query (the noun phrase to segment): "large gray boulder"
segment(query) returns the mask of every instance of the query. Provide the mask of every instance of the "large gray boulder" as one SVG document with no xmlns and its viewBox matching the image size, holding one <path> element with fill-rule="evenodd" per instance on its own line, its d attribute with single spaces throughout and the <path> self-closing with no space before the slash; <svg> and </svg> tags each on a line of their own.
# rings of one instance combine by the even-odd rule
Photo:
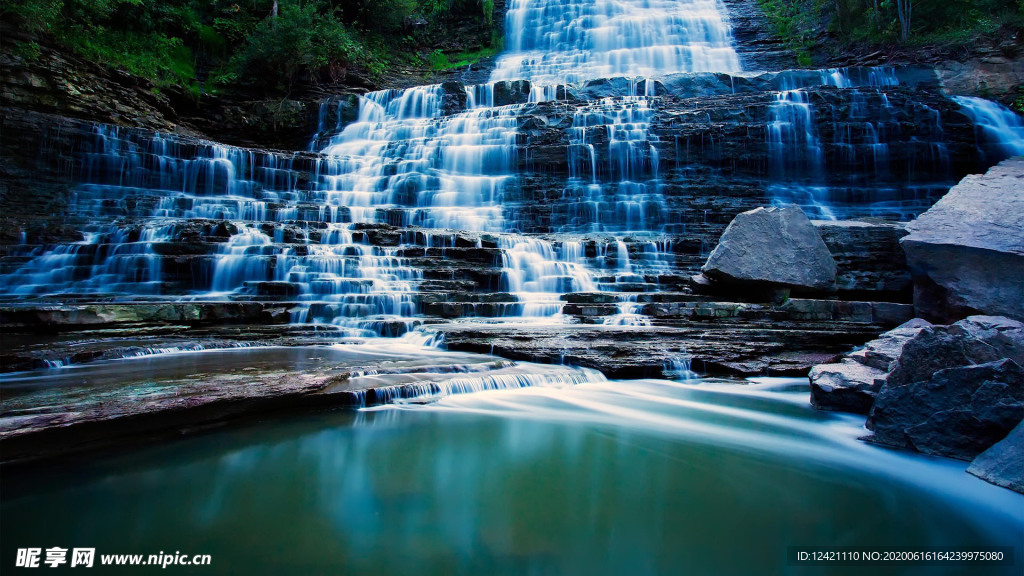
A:
<svg viewBox="0 0 1024 576">
<path fill-rule="evenodd" d="M 886 387 L 899 387 L 926 380 L 939 370 L 985 363 L 1005 358 L 1009 358 L 1024 366 L 1024 323 L 1004 317 L 973 316 L 951 325 L 927 327 L 923 329 L 903 346 L 896 364 L 886 378 Z"/>
<path fill-rule="evenodd" d="M 968 176 L 950 190 L 939 202 L 908 225 L 909 235 L 901 240 L 915 282 L 915 306 L 919 316 L 935 321 L 953 320 L 974 313 L 1001 315 L 1024 320 L 1024 156 L 1002 162 L 983 175 Z"/>
<path fill-rule="evenodd" d="M 901 386 L 885 386 L 878 395 L 871 411 L 871 427 L 875 434 L 867 439 L 875 443 L 914 449 L 923 453 L 970 460 L 1003 438 L 1024 416 L 1024 369 L 1013 360 L 1004 359 L 994 362 L 939 370 L 928 379 Z"/>
<path fill-rule="evenodd" d="M 1004 439 L 994 445 L 974 459 L 967 471 L 972 474 L 989 482 L 1024 494 L 1024 419 Z"/>
<path fill-rule="evenodd" d="M 868 414 L 878 393 L 903 350 L 904 345 L 918 334 L 923 328 L 932 326 L 926 320 L 914 319 L 881 335 L 858 350 L 845 355 L 839 363 L 817 365 L 810 371 L 811 403 L 816 409 Z"/>
<path fill-rule="evenodd" d="M 836 278 L 836 264 L 831 254 L 815 228 L 800 208 L 791 205 L 777 208 L 760 208 L 737 215 L 724 232 L 718 245 L 711 254 L 702 269 L 704 275 L 716 282 L 726 284 L 768 284 L 781 287 L 817 290 L 827 290 L 833 286 Z"/>
<path fill-rule="evenodd" d="M 904 344 L 898 358 L 877 395 L 865 426 L 875 433 L 868 440 L 882 444 L 915 449 L 922 452 L 969 460 L 1005 436 L 1024 414 L 1024 323 L 1005 317 L 973 316 L 952 325 L 926 327 Z"/>
</svg>

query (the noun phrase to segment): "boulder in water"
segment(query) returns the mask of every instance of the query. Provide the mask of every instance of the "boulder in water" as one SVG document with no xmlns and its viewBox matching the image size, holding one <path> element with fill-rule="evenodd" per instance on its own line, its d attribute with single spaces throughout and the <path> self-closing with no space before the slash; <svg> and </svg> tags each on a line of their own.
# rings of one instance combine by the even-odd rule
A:
<svg viewBox="0 0 1024 576">
<path fill-rule="evenodd" d="M 835 261 L 818 232 L 800 208 L 791 205 L 777 208 L 760 208 L 737 215 L 724 232 L 719 243 L 702 269 L 703 274 L 715 282 L 726 284 L 762 284 L 808 290 L 826 290 L 834 286 L 837 268 Z"/>
<path fill-rule="evenodd" d="M 1004 439 L 994 445 L 974 459 L 966 471 L 989 482 L 1024 494 L 1024 419 Z"/>
<path fill-rule="evenodd" d="M 884 381 L 885 371 L 862 364 L 845 357 L 840 363 L 819 365 L 812 368 L 809 377 L 811 384 L 811 402 L 817 409 L 859 413 L 865 414 L 869 412 L 876 396 Z"/>
<path fill-rule="evenodd" d="M 886 387 L 899 387 L 926 380 L 940 370 L 962 366 L 974 365 L 1009 358 L 1020 364 L 1024 364 L 1024 324 L 1005 317 L 973 316 L 952 325 L 926 327 L 903 346 L 897 362 L 886 379 Z"/>
<path fill-rule="evenodd" d="M 1003 438 L 1024 416 L 1024 368 L 1009 358 L 983 364 L 956 367 L 938 371 L 928 379 L 903 386 L 886 386 L 880 392 L 872 409 L 870 422 L 875 434 L 867 439 L 881 444 L 915 449 L 920 452 L 966 460 L 970 460 Z"/>
<path fill-rule="evenodd" d="M 893 367 L 905 344 L 931 323 L 918 319 L 914 319 L 880 336 L 867 344 L 861 349 L 846 355 L 839 363 L 818 365 L 813 368 L 809 375 L 812 405 L 821 410 L 839 411 L 868 414 L 889 372 Z"/>
<path fill-rule="evenodd" d="M 1024 189 L 1024 157 L 1007 160 L 982 175 L 968 176 L 950 190 L 939 202 L 908 225 L 909 235 L 901 240 L 915 283 L 915 306 L 919 316 L 934 320 L 945 321 L 964 317 L 971 313 L 997 314 L 1024 320 Z"/>
<path fill-rule="evenodd" d="M 878 394 L 866 424 L 875 434 L 868 439 L 881 444 L 917 449 L 922 452 L 969 460 L 1002 438 L 1024 415 L 1024 324 L 1008 318 L 975 316 L 949 326 L 925 327 L 902 347 L 899 357 Z"/>
</svg>

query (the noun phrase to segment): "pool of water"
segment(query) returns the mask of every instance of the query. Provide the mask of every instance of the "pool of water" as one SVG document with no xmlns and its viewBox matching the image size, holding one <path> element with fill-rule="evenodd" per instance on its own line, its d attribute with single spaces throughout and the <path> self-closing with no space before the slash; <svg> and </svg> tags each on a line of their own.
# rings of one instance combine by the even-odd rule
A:
<svg viewBox="0 0 1024 576">
<path fill-rule="evenodd" d="M 818 412 L 809 406 L 805 380 L 763 379 L 742 383 L 715 381 L 609 381 L 570 386 L 497 391 L 451 396 L 429 405 L 405 404 L 268 421 L 46 469 L 3 473 L 1 566 L 12 567 L 17 547 L 93 547 L 102 554 L 211 554 L 211 566 L 166 568 L 176 573 L 219 574 L 808 574 L 836 573 L 1021 574 L 1024 549 L 1024 496 L 988 484 L 965 473 L 966 464 L 878 448 L 860 442 L 863 418 Z M 1001 567 L 852 568 L 787 566 L 787 547 L 812 545 L 933 546 L 1016 546 L 1016 565 Z"/>
</svg>

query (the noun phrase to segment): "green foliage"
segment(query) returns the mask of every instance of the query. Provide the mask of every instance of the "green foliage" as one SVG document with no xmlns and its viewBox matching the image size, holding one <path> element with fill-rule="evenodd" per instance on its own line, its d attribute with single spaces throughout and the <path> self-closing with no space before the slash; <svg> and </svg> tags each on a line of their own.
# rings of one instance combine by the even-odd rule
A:
<svg viewBox="0 0 1024 576">
<path fill-rule="evenodd" d="M 414 23 L 428 22 L 433 30 L 442 30 L 451 18 L 479 17 L 492 28 L 493 0 L 277 0 L 277 16 L 273 16 L 274 0 L 0 0 L 0 17 L 16 19 L 18 26 L 32 33 L 44 34 L 80 55 L 150 79 L 159 86 L 178 86 L 196 95 L 238 82 L 288 90 L 298 81 L 338 80 L 354 67 L 374 77 L 384 74 L 390 66 L 400 63 L 426 64 L 416 52 L 423 39 Z M 429 58 L 436 70 L 461 65 L 489 55 L 487 50 Z M 25 42 L 17 48 L 21 57 L 38 57 L 39 45 Z"/>
<path fill-rule="evenodd" d="M 41 51 L 39 44 L 34 41 L 28 42 L 17 42 L 13 51 L 14 55 L 28 61 L 34 61 L 39 58 Z"/>
<path fill-rule="evenodd" d="M 1024 86 L 1018 86 L 1017 91 L 1017 95 L 1014 101 L 1012 102 L 1011 107 L 1012 108 L 1019 113 L 1024 114 Z"/>
<path fill-rule="evenodd" d="M 818 26 L 814 12 L 807 10 L 805 3 L 798 0 L 758 0 L 771 20 L 777 34 L 784 39 L 788 47 L 796 53 L 798 64 L 805 67 L 811 65 L 810 49 L 814 44 Z"/>
<path fill-rule="evenodd" d="M 4 0 L 0 12 L 5 15 L 11 14 L 19 18 L 24 28 L 30 32 L 38 32 L 47 31 L 60 20 L 64 2 L 60 0 L 38 0 L 34 1 L 16 0 Z"/>
<path fill-rule="evenodd" d="M 1019 29 L 1024 23 L 1024 0 L 945 0 L 938 2 L 931 0 L 758 0 L 779 34 L 796 53 L 801 64 L 810 64 L 810 52 L 820 34 L 829 33 L 843 42 L 875 44 L 888 44 L 902 42 L 912 45 L 970 46 L 979 36 L 997 33 L 1000 28 Z M 901 25 L 897 8 L 911 6 L 907 39 L 901 39 Z"/>
<path fill-rule="evenodd" d="M 260 22 L 249 36 L 246 44 L 237 57 L 236 62 L 241 73 L 252 78 L 263 78 L 281 83 L 288 90 L 302 73 L 311 74 L 328 67 L 337 67 L 361 59 L 365 49 L 350 33 L 341 22 L 324 13 L 325 9 L 323 2 L 312 0 L 301 5 L 295 0 L 284 0 L 279 3 L 279 15 Z"/>
<path fill-rule="evenodd" d="M 95 61 L 116 63 L 120 67 L 136 75 L 154 80 L 158 85 L 177 85 L 186 86 L 195 83 L 195 69 L 191 50 L 186 46 L 180 38 L 166 36 L 160 33 L 140 33 L 121 31 L 114 31 L 94 27 L 87 30 L 72 29 L 66 32 L 64 40 L 80 54 Z"/>
</svg>

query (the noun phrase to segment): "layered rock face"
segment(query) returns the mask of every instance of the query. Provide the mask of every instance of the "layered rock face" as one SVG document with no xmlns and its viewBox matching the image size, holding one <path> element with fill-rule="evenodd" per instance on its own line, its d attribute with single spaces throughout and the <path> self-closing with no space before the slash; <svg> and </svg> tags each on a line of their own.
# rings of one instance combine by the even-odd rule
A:
<svg viewBox="0 0 1024 576">
<path fill-rule="evenodd" d="M 998 165 L 985 174 L 966 177 L 934 206 L 908 225 L 909 235 L 901 240 L 915 280 L 915 304 L 919 315 L 937 320 L 954 319 L 973 313 L 998 314 L 1024 320 L 1024 185 L 1024 158 L 1014 158 Z"/>
<path fill-rule="evenodd" d="M 694 272 L 734 215 L 776 198 L 799 201 L 812 214 L 820 205 L 849 213 L 906 217 L 926 207 L 927 197 L 921 198 L 920 174 L 941 175 L 965 171 L 981 162 L 971 126 L 954 103 L 903 87 L 807 90 L 820 103 L 810 108 L 827 175 L 815 188 L 825 197 L 801 197 L 804 183 L 813 182 L 811 173 L 783 186 L 769 183 L 778 146 L 799 155 L 809 145 L 799 133 L 774 144 L 770 134 L 782 122 L 771 92 L 759 92 L 776 86 L 823 81 L 804 73 L 737 77 L 718 75 L 678 75 L 654 84 L 654 92 L 691 92 L 693 83 L 708 83 L 701 98 L 683 98 L 669 94 L 644 98 L 645 138 L 618 142 L 620 121 L 610 115 L 611 104 L 604 100 L 648 89 L 623 81 L 585 83 L 573 97 L 581 100 L 512 105 L 505 111 L 511 129 L 505 153 L 509 178 L 499 181 L 500 207 L 492 200 L 505 228 L 533 234 L 565 234 L 560 238 L 599 239 L 605 232 L 627 242 L 635 255 L 648 249 L 618 231 L 639 231 L 655 242 L 673 242 L 665 254 L 680 274 Z M 68 217 L 58 219 L 23 201 L 36 176 L 11 177 L 4 207 L 11 239 L 24 231 L 26 244 L 38 246 L 56 226 L 83 227 L 101 220 L 145 227 L 163 215 L 197 221 L 204 217 L 261 223 L 295 237 L 289 230 L 307 229 L 313 234 L 331 224 L 353 221 L 350 207 L 334 201 L 331 217 L 319 214 L 331 187 L 328 162 L 316 155 L 265 153 L 131 130 L 106 128 L 38 115 L 20 114 L 5 117 L 5 132 L 22 134 L 18 150 L 8 150 L 9 157 L 27 157 L 24 167 L 65 175 L 77 190 L 58 199 Z M 408 181 L 404 192 L 385 197 L 369 221 L 415 228 L 419 190 L 432 183 Z M 317 139 L 324 143 L 352 117 L 346 100 L 325 115 Z M 885 92 L 889 104 L 873 122 L 869 117 L 832 122 Z M 865 121 L 894 135 L 885 144 L 862 140 L 856 134 Z M 462 87 L 444 87 L 463 98 L 444 101 L 447 112 L 460 110 L 467 100 Z M 501 83 L 494 88 L 494 98 L 530 92 Z M 176 194 L 178 206 L 205 204 L 208 210 L 157 207 Z M 211 280 L 208 257 L 192 275 Z M 204 175 L 183 179 L 180 169 L 188 165 Z M 436 119 L 437 127 L 460 118 L 461 112 Z M 866 185 L 873 178 L 888 178 L 892 187 Z M 922 122 L 922 115 L 940 111 L 934 123 Z M 265 212 L 246 214 L 237 210 L 242 205 Z M 615 254 L 608 254 L 606 268 L 615 269 Z M 178 243 L 189 235 L 183 231 L 172 239 Z M 203 289 L 202 279 L 189 289 Z M 30 253 L 26 246 L 12 252 Z M 239 200 L 219 200 L 230 194 Z"/>
<path fill-rule="evenodd" d="M 835 286 L 837 292 L 845 299 L 855 299 L 864 296 L 902 301 L 910 298 L 913 284 L 906 262 L 906 256 L 898 241 L 907 234 L 904 224 L 893 222 L 853 220 L 839 221 L 813 221 L 815 226 L 836 262 L 837 270 Z"/>
<path fill-rule="evenodd" d="M 655 345 L 634 333 L 653 327 L 671 328 L 669 352 L 623 365 L 622 374 L 651 374 L 683 357 L 711 369 L 748 374 L 770 369 L 796 373 L 909 318 L 903 264 L 894 256 L 899 227 L 877 222 L 810 225 L 796 208 L 776 210 L 812 238 L 827 279 L 810 282 L 819 295 L 834 274 L 842 302 L 795 300 L 778 307 L 751 293 L 694 294 L 690 282 L 731 220 L 740 213 L 771 203 L 798 203 L 807 214 L 905 219 L 925 209 L 948 177 L 971 169 L 988 158 L 962 105 L 934 93 L 934 77 L 919 69 L 854 69 L 754 74 L 681 73 L 645 81 L 615 78 L 558 86 L 550 100 L 531 102 L 540 88 L 519 80 L 470 87 L 454 83 L 326 101 L 308 152 L 280 152 L 234 148 L 202 140 L 25 113 L 4 116 L 4 132 L 22 134 L 18 146 L 4 139 L 8 186 L 4 195 L 5 239 L 0 279 L 10 307 L 4 325 L 37 331 L 42 325 L 25 319 L 25 306 L 190 300 L 207 304 L 199 316 L 175 325 L 210 326 L 211 322 L 297 324 L 342 337 L 397 336 L 423 325 L 460 318 L 535 317 L 613 326 L 629 357 Z M 767 341 L 772 322 L 792 322 L 792 356 Z M 736 319 L 722 343 L 705 346 L 698 326 Z M 46 315 L 48 329 L 78 329 L 69 311 Z M 543 352 L 519 356 L 559 361 L 560 337 Z M 39 203 L 40 173 L 49 178 L 50 199 Z M 53 360 L 31 353 L 17 355 L 20 364 Z M 778 274 L 795 268 L 785 256 L 771 266 Z M 449 330 L 451 345 L 478 348 Z M 592 366 L 608 363 L 581 353 Z M 153 318 L 149 326 L 176 324 Z M 814 337 L 830 329 L 836 338 Z"/>
</svg>

